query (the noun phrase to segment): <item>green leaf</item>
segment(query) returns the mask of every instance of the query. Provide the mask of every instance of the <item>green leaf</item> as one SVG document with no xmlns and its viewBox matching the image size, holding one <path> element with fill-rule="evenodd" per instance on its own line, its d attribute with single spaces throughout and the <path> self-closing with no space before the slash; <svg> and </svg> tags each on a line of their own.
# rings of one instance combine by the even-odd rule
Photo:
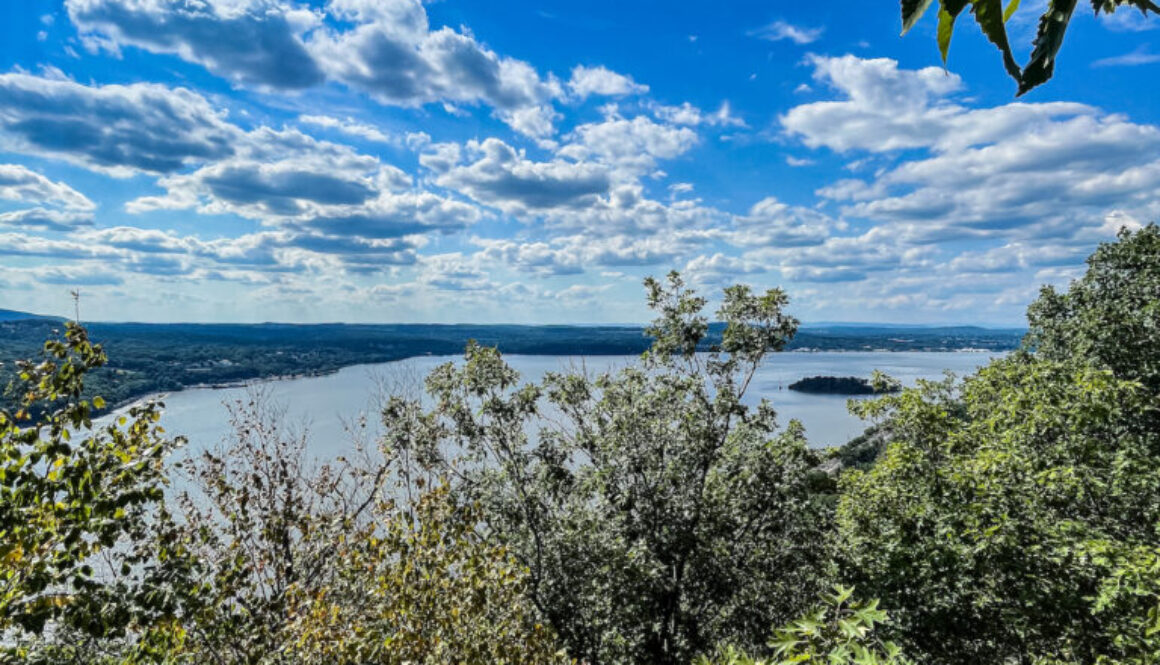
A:
<svg viewBox="0 0 1160 665">
<path fill-rule="evenodd" d="M 1020 0 L 1010 0 L 1006 9 L 1004 13 L 1003 19 L 1004 23 L 1009 22 L 1011 18 L 1018 9 L 1020 5 Z"/>
<path fill-rule="evenodd" d="M 970 0 L 944 0 L 939 10 L 938 43 L 944 66 L 947 61 L 950 43 L 957 17 L 967 5 Z"/>
<path fill-rule="evenodd" d="M 902 34 L 905 35 L 922 16 L 934 0 L 902 0 L 901 4 L 902 8 L 902 19 L 903 23 Z"/>
<path fill-rule="evenodd" d="M 1056 57 L 1062 45 L 1065 33 L 1078 0 L 1051 0 L 1047 9 L 1040 19 L 1037 35 L 1033 43 L 1034 47 L 1030 60 L 1019 77 L 1020 83 L 1017 96 L 1022 95 L 1051 78 L 1054 72 Z"/>
<path fill-rule="evenodd" d="M 1021 69 L 1015 60 L 1010 47 L 1003 16 L 1002 0 L 972 0 L 972 9 L 975 15 L 976 21 L 986 36 L 1002 53 L 1005 68 L 1009 75 L 1017 81 L 1021 81 Z"/>
</svg>

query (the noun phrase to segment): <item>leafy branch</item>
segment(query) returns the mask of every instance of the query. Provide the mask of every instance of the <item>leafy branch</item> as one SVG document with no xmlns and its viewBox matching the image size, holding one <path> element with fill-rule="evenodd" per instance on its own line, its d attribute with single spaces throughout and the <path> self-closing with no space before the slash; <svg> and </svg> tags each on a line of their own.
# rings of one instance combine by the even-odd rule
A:
<svg viewBox="0 0 1160 665">
<path fill-rule="evenodd" d="M 1018 84 L 1017 97 L 1048 81 L 1053 76 L 1057 58 L 1078 0 L 1050 0 L 1040 19 L 1029 62 L 1021 68 L 1014 57 L 1005 25 L 1020 7 L 1020 0 L 1010 0 L 1004 9 L 1001 0 L 939 0 L 937 41 L 944 65 L 947 61 L 950 44 L 958 16 L 969 7 L 984 35 L 996 46 L 1002 55 L 1006 71 Z M 1160 7 L 1151 0 L 1091 0 L 1095 14 L 1112 14 L 1116 9 L 1126 5 L 1134 7 L 1146 16 L 1150 12 L 1160 14 Z M 933 4 L 935 0 L 901 0 L 903 34 L 906 34 Z"/>
</svg>

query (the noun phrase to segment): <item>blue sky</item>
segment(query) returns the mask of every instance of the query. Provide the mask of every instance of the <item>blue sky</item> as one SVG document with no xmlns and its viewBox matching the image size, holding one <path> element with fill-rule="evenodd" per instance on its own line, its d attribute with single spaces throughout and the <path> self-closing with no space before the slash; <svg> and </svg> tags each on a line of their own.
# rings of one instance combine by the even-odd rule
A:
<svg viewBox="0 0 1160 665">
<path fill-rule="evenodd" d="M 488 2 L 388 0 L 27 0 L 0 8 L 0 308 L 70 312 L 69 290 L 80 287 L 87 319 L 148 321 L 637 322 L 647 319 L 640 279 L 676 269 L 709 295 L 734 282 L 786 287 L 802 320 L 1016 324 L 1042 284 L 1067 284 L 1097 243 L 1160 216 L 1159 22 L 1123 10 L 1110 19 L 1083 12 L 1073 21 L 1055 79 L 1017 101 L 997 55 L 968 20 L 961 21 L 945 72 L 936 52 L 933 14 L 902 39 L 894 4 L 867 11 L 865 2 Z M 1042 2 L 1026 2 L 1009 27 L 1024 60 Z"/>
</svg>

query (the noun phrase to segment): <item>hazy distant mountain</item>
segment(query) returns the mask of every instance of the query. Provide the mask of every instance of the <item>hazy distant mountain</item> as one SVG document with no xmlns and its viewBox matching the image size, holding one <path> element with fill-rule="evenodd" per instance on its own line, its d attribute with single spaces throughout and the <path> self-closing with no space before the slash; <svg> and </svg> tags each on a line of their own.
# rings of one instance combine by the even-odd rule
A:
<svg viewBox="0 0 1160 665">
<path fill-rule="evenodd" d="M 9 321 L 33 319 L 56 319 L 60 317 L 51 317 L 30 313 L 4 309 L 0 309 L 0 321 Z"/>
</svg>

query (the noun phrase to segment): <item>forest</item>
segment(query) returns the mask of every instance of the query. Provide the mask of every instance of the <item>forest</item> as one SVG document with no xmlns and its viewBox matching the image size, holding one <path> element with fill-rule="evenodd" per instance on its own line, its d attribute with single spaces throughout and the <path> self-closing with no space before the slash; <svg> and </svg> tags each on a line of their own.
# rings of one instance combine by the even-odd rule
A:
<svg viewBox="0 0 1160 665">
<path fill-rule="evenodd" d="M 157 403 L 134 406 L 117 424 L 93 428 L 92 415 L 105 401 L 86 397 L 85 375 L 112 362 L 84 326 L 71 322 L 34 357 L 15 366 L 17 406 L 0 412 L 0 658 L 27 663 L 695 663 L 706 665 L 815 662 L 833 664 L 1150 664 L 1160 659 L 1160 229 L 1150 225 L 1097 248 L 1084 275 L 1062 290 L 1045 286 L 1027 311 L 1029 329 L 1018 349 L 960 380 L 930 381 L 851 406 L 874 424 L 856 465 L 807 447 L 800 424 L 777 422 L 775 403 L 742 404 L 755 369 L 789 345 L 798 328 L 786 292 L 729 286 L 711 324 L 706 301 L 675 274 L 645 281 L 648 303 L 656 314 L 639 365 L 602 375 L 550 374 L 537 384 L 523 383 L 494 345 L 467 343 L 461 360 L 435 369 L 417 391 L 399 390 L 382 406 L 383 438 L 341 460 L 313 461 L 275 413 L 258 401 L 234 404 L 235 439 L 221 449 L 182 457 L 180 433 L 166 433 Z"/>
</svg>

